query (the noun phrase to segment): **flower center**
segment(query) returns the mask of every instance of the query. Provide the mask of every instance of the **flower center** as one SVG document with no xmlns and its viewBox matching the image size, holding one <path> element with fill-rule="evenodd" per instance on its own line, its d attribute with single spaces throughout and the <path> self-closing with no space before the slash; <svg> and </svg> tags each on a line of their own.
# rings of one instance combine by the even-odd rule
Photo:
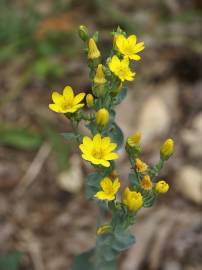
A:
<svg viewBox="0 0 202 270">
<path fill-rule="evenodd" d="M 72 106 L 72 104 L 70 103 L 63 103 L 61 106 L 63 110 L 67 110 L 71 108 Z"/>
<path fill-rule="evenodd" d="M 125 75 L 125 69 L 121 68 L 119 70 L 119 76 L 124 77 Z"/>
<path fill-rule="evenodd" d="M 94 149 L 92 155 L 95 157 L 93 158 L 100 159 L 104 156 L 103 155 L 102 150 L 100 149 Z"/>
</svg>

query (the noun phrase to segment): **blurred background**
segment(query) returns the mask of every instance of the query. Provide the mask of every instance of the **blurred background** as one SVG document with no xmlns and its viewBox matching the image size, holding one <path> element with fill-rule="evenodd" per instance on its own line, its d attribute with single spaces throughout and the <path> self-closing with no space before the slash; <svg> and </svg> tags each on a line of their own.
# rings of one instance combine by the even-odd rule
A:
<svg viewBox="0 0 202 270">
<path fill-rule="evenodd" d="M 85 201 L 84 190 L 85 175 L 92 170 L 82 161 L 75 145 L 65 142 L 59 133 L 71 130 L 68 121 L 62 116 L 49 111 L 48 106 L 52 90 L 62 91 L 63 87 L 69 84 L 78 92 L 90 90 L 86 60 L 82 51 L 83 45 L 77 35 L 77 29 L 80 24 L 86 25 L 92 32 L 96 30 L 100 32 L 99 46 L 104 56 L 109 52 L 112 42 L 111 32 L 119 26 L 129 33 L 135 33 L 139 40 L 144 40 L 146 47 L 142 54 L 142 60 L 136 63 L 136 79 L 130 86 L 129 95 L 117 109 L 118 121 L 126 136 L 138 130 L 142 131 L 144 151 L 142 159 L 153 165 L 158 159 L 160 146 L 168 136 L 174 138 L 176 145 L 175 155 L 167 163 L 160 176 L 169 182 L 171 187 L 169 193 L 162 197 L 153 208 L 142 211 L 133 230 L 138 243 L 120 257 L 120 270 L 202 270 L 202 106 L 202 0 L 111 0 L 56 0 L 20 0 L 16 1 L 0 0 L 0 7 L 0 233 L 0 270 L 69 270 L 73 256 L 90 248 L 94 244 L 97 213 L 94 203 Z M 120 178 L 125 182 L 129 165 L 123 152 L 119 161 Z"/>
</svg>

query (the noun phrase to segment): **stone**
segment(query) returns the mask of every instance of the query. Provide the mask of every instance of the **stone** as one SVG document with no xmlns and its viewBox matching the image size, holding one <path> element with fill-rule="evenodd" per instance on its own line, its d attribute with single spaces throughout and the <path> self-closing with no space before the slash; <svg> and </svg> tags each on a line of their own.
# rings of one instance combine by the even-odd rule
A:
<svg viewBox="0 0 202 270">
<path fill-rule="evenodd" d="M 186 165 L 180 169 L 175 178 L 175 181 L 176 189 L 183 195 L 188 199 L 198 204 L 202 205 L 202 173 L 198 168 L 191 165 Z"/>
<path fill-rule="evenodd" d="M 63 190 L 74 194 L 78 193 L 81 189 L 83 184 L 83 178 L 81 164 L 81 160 L 79 156 L 74 154 L 70 161 L 70 167 L 69 169 L 62 172 L 58 175 L 57 182 L 58 186 Z"/>
</svg>

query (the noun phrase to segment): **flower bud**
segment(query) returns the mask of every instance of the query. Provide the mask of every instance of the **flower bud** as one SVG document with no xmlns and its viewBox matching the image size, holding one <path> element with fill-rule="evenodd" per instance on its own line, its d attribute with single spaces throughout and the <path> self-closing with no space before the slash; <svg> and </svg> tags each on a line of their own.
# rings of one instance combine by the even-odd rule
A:
<svg viewBox="0 0 202 270">
<path fill-rule="evenodd" d="M 141 181 L 140 184 L 141 188 L 145 190 L 151 190 L 153 185 L 153 184 L 149 175 L 145 175 Z"/>
<path fill-rule="evenodd" d="M 157 193 L 166 193 L 169 189 L 169 185 L 166 181 L 162 180 L 161 180 L 157 182 L 155 186 L 155 189 Z"/>
<path fill-rule="evenodd" d="M 88 51 L 88 58 L 91 59 L 95 59 L 100 57 L 100 52 L 97 47 L 96 43 L 93 38 L 90 38 L 89 42 Z"/>
<path fill-rule="evenodd" d="M 108 123 L 109 117 L 109 112 L 104 108 L 100 109 L 98 112 L 97 110 L 96 117 L 96 121 L 99 126 L 104 126 Z"/>
<path fill-rule="evenodd" d="M 140 133 L 142 132 L 136 132 L 135 134 L 129 137 L 128 136 L 127 142 L 130 147 L 134 147 L 134 146 L 138 145 L 141 139 L 142 134 Z"/>
<path fill-rule="evenodd" d="M 174 141 L 170 138 L 166 140 L 162 146 L 160 151 L 161 155 L 161 157 L 165 160 L 166 160 L 173 154 L 174 150 Z"/>
<path fill-rule="evenodd" d="M 97 235 L 103 235 L 111 232 L 112 230 L 112 226 L 108 224 L 104 224 L 106 225 L 100 225 L 102 226 L 98 227 L 97 232 L 96 230 Z"/>
<path fill-rule="evenodd" d="M 135 212 L 141 208 L 143 203 L 143 199 L 141 194 L 140 192 L 132 191 L 127 187 L 126 187 L 123 192 L 122 199 L 122 203 L 127 206 L 127 207 L 131 212 Z"/>
<path fill-rule="evenodd" d="M 83 41 L 86 41 L 88 38 L 88 33 L 87 29 L 84 25 L 80 25 L 78 30 L 79 36 Z"/>
<path fill-rule="evenodd" d="M 141 173 L 145 173 L 148 169 L 148 165 L 139 159 L 136 159 L 135 162 L 136 171 Z"/>
<path fill-rule="evenodd" d="M 86 99 L 87 106 L 90 108 L 94 106 L 94 98 L 92 94 L 87 94 Z"/>
<path fill-rule="evenodd" d="M 105 75 L 104 74 L 103 69 L 103 65 L 101 64 L 99 64 L 97 68 L 95 77 L 94 78 L 94 83 L 98 84 L 102 84 L 106 83 Z"/>
<path fill-rule="evenodd" d="M 113 179 L 113 178 L 117 178 L 118 176 L 118 174 L 116 170 L 112 170 L 109 174 L 109 177 Z"/>
</svg>

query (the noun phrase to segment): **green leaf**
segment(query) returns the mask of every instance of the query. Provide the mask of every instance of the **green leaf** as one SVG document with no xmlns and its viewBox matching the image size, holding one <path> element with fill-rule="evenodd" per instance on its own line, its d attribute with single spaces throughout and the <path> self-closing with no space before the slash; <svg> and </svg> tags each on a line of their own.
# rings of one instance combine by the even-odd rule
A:
<svg viewBox="0 0 202 270">
<path fill-rule="evenodd" d="M 23 128 L 19 128 L 0 126 L 0 144 L 8 146 L 14 147 L 21 150 L 34 150 L 38 148 L 42 144 L 43 140 L 42 136 L 29 130 L 30 129 Z"/>
<path fill-rule="evenodd" d="M 83 253 L 82 253 L 74 258 L 71 268 L 71 270 L 83 270 L 84 268 L 90 270 L 95 270 L 93 264 L 93 259 L 95 252 L 95 250 L 93 249 L 91 249 L 87 251 Z"/>
<path fill-rule="evenodd" d="M 91 173 L 93 174 L 89 174 L 87 177 L 87 183 L 89 186 L 96 187 L 100 188 L 100 182 L 103 177 L 101 174 L 95 173 Z"/>
<path fill-rule="evenodd" d="M 116 105 L 120 104 L 124 99 L 127 95 L 128 89 L 127 87 L 123 87 L 123 88 L 115 98 L 113 104 Z"/>
<path fill-rule="evenodd" d="M 136 191 L 140 191 L 140 186 L 138 178 L 138 175 L 134 174 L 130 173 L 132 174 L 129 174 L 129 183 L 132 188 Z"/>
<path fill-rule="evenodd" d="M 79 134 L 72 133 L 68 132 L 70 133 L 61 133 L 62 136 L 67 140 L 77 140 L 78 137 L 79 139 Z"/>
<path fill-rule="evenodd" d="M 91 121 L 90 123 L 85 126 L 90 130 L 90 131 L 94 136 L 97 132 L 97 125 L 95 121 Z"/>
<path fill-rule="evenodd" d="M 123 133 L 122 131 L 116 123 L 114 123 L 113 122 L 112 127 L 108 134 L 111 138 L 113 142 L 115 142 L 117 145 L 117 151 L 122 146 L 124 138 Z"/>
<path fill-rule="evenodd" d="M 143 198 L 143 207 L 147 208 L 153 206 L 154 203 L 156 199 L 156 193 L 152 190 L 150 191 L 146 191 L 142 192 Z"/>
<path fill-rule="evenodd" d="M 4 255 L 0 255 L 0 269 L 3 270 L 16 270 L 20 269 L 19 266 L 20 268 L 20 263 L 23 256 L 23 253 L 17 251 L 13 251 L 13 252 L 8 253 Z"/>
<path fill-rule="evenodd" d="M 116 232 L 115 235 L 115 239 L 113 243 L 113 249 L 120 252 L 127 249 L 132 245 L 135 243 L 135 237 L 133 235 L 123 232 Z"/>
</svg>

